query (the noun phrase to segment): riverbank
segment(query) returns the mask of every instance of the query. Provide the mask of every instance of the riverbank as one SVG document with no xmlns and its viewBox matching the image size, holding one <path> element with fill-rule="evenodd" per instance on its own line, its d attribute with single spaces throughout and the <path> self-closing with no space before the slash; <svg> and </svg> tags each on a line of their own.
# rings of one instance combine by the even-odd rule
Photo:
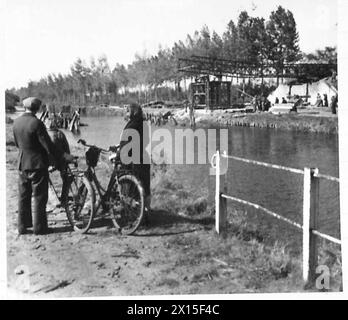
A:
<svg viewBox="0 0 348 320">
<path fill-rule="evenodd" d="M 89 106 L 87 107 L 81 107 L 81 115 L 84 116 L 93 116 L 97 117 L 104 116 L 124 116 L 124 109 L 120 107 L 101 107 Z M 73 109 L 77 109 L 79 108 L 75 108 Z"/>
<path fill-rule="evenodd" d="M 44 236 L 25 235 L 18 237 L 16 232 L 17 188 L 16 151 L 12 136 L 12 125 L 6 124 L 6 133 L 7 241 L 8 286 L 13 292 L 45 297 L 117 295 L 205 294 L 271 292 L 294 292 L 303 291 L 301 276 L 301 259 L 283 244 L 266 245 L 263 241 L 264 237 L 247 219 L 245 213 L 236 211 L 230 205 L 228 215 L 228 232 L 224 238 L 218 237 L 214 231 L 214 204 L 209 202 L 208 191 L 205 187 L 200 188 L 186 180 L 190 168 L 183 166 L 153 166 L 152 177 L 153 210 L 148 226 L 142 226 L 135 236 L 120 236 L 107 220 L 96 226 L 87 235 L 81 235 L 71 231 L 64 212 L 56 208 L 52 197 L 49 203 L 49 224 L 54 232 Z M 331 271 L 330 291 L 338 291 L 341 283 L 340 255 L 335 248 L 323 242 L 320 251 L 320 263 L 328 265 Z M 111 171 L 109 164 L 102 159 L 98 171 L 105 183 Z M 72 144 L 72 152 L 80 156 L 83 163 L 84 149 Z M 29 283 L 29 287 L 23 286 L 23 281 Z"/>
<path fill-rule="evenodd" d="M 304 110 L 300 110 L 296 113 L 276 115 L 269 113 L 245 113 L 228 110 L 214 110 L 213 112 L 199 109 L 195 111 L 195 120 L 197 125 L 202 127 L 219 126 L 225 126 L 223 127 L 233 126 L 252 127 L 293 131 L 318 133 L 333 134 L 338 134 L 338 119 L 336 115 L 332 115 L 328 108 L 311 108 Z M 81 112 L 81 116 L 94 117 L 109 117 L 117 116 L 121 117 L 125 115 L 125 110 L 121 107 L 114 107 L 86 106 L 80 108 Z M 175 119 L 180 126 L 188 126 L 190 122 L 188 113 L 183 109 L 161 108 L 162 109 L 147 107 L 144 111 L 155 115 L 164 114 L 170 110 L 173 114 Z M 80 107 L 74 106 L 72 110 L 78 110 Z M 10 114 L 6 118 L 6 122 L 9 120 Z"/>
<path fill-rule="evenodd" d="M 124 113 L 124 108 L 115 106 L 104 107 L 96 106 L 81 106 L 83 107 L 76 106 L 72 106 L 71 109 L 72 112 L 80 110 L 82 116 L 93 116 L 97 117 L 104 116 L 124 116 L 125 112 Z M 15 111 L 6 113 L 6 119 L 11 117 L 11 114 L 13 114 L 16 112 L 24 112 L 24 108 L 16 107 Z"/>
<path fill-rule="evenodd" d="M 308 110 L 308 112 L 301 111 L 296 113 L 276 115 L 269 113 L 247 113 L 233 112 L 226 110 L 216 110 L 212 112 L 203 110 L 196 110 L 195 115 L 196 124 L 205 127 L 217 125 L 222 126 L 238 126 L 249 127 L 266 128 L 306 132 L 333 134 L 338 134 L 338 120 L 337 116 L 332 116 L 327 110 L 314 111 Z M 178 123 L 185 126 L 189 124 L 189 114 L 182 109 L 174 111 L 174 116 Z"/>
</svg>

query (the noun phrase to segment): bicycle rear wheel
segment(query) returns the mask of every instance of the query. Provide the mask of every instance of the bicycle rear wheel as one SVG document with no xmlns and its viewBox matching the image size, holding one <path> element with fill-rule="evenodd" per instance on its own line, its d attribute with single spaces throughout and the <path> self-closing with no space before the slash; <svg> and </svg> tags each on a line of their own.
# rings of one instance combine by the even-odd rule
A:
<svg viewBox="0 0 348 320">
<path fill-rule="evenodd" d="M 71 183 L 69 185 L 68 194 L 64 203 L 64 206 L 69 222 L 75 231 L 82 233 L 86 233 L 91 226 L 93 220 L 95 209 L 95 193 L 93 188 L 89 180 L 84 176 L 77 176 L 73 175 L 71 179 Z"/>
<path fill-rule="evenodd" d="M 114 184 L 110 197 L 109 202 L 111 204 L 110 211 L 114 226 L 124 235 L 129 235 L 135 232 L 141 223 L 144 215 L 144 190 L 139 180 L 134 175 L 124 175 L 119 178 L 118 183 Z"/>
</svg>

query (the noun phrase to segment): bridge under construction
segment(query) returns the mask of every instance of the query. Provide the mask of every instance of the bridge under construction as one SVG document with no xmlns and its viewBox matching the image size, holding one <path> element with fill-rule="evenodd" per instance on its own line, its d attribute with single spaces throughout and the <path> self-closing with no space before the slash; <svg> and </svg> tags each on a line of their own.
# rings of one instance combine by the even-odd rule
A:
<svg viewBox="0 0 348 320">
<path fill-rule="evenodd" d="M 265 63 L 231 60 L 201 56 L 192 56 L 189 58 L 180 58 L 178 64 L 178 70 L 187 76 L 194 77 L 195 81 L 191 86 L 191 98 L 199 101 L 197 105 L 198 107 L 210 109 L 231 107 L 232 103 L 232 88 L 234 79 L 239 80 L 244 84 L 246 79 L 259 79 L 261 82 L 261 86 L 264 85 L 264 79 L 276 79 L 276 83 L 279 84 L 279 79 L 287 79 L 291 80 L 293 84 L 311 83 L 330 76 L 337 73 L 337 64 L 329 63 Z M 218 79 L 210 82 L 210 76 L 214 76 Z M 231 78 L 231 81 L 222 81 L 223 77 Z"/>
</svg>

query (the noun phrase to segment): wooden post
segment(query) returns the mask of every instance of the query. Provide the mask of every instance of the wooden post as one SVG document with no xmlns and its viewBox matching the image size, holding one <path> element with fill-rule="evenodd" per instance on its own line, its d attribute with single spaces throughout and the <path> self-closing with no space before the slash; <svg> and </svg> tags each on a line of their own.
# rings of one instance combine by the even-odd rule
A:
<svg viewBox="0 0 348 320">
<path fill-rule="evenodd" d="M 210 90 L 209 75 L 208 76 L 208 77 L 206 81 L 206 110 L 210 110 Z"/>
<path fill-rule="evenodd" d="M 227 223 L 227 199 L 221 196 L 223 194 L 227 195 L 227 180 L 226 173 L 225 171 L 227 167 L 227 163 L 228 159 L 224 157 L 223 156 L 222 161 L 220 157 L 220 174 L 221 172 L 221 168 L 222 166 L 225 173 L 224 174 L 220 176 L 220 184 L 221 182 L 220 191 L 222 188 L 222 192 L 220 192 L 220 208 L 219 213 L 220 211 L 219 221 L 220 227 L 219 225 L 220 231 L 220 233 L 224 233 Z M 226 155 L 226 151 L 224 151 L 224 155 Z"/>
<path fill-rule="evenodd" d="M 317 237 L 312 232 L 312 230 L 317 230 L 317 226 L 319 210 L 319 179 L 314 175 L 318 173 L 318 169 L 304 168 L 304 176 L 303 199 L 303 279 L 305 283 L 305 286 L 311 285 L 315 279 L 318 260 Z"/>
<path fill-rule="evenodd" d="M 222 233 L 225 227 L 226 223 L 227 209 L 226 205 L 227 201 L 226 198 L 222 198 L 221 185 L 221 181 L 224 184 L 225 179 L 224 176 L 220 176 L 221 172 L 221 159 L 219 149 L 216 154 L 216 177 L 215 200 L 215 223 L 216 231 L 219 235 L 220 234 Z M 224 192 L 226 192 L 226 188 L 224 185 Z"/>
<path fill-rule="evenodd" d="M 308 102 L 309 89 L 309 85 L 307 81 L 306 86 L 306 102 Z"/>
<path fill-rule="evenodd" d="M 220 154 L 219 150 L 217 150 L 216 155 L 216 165 L 215 170 L 216 177 L 215 196 L 215 223 L 216 231 L 219 235 L 220 231 Z"/>
<path fill-rule="evenodd" d="M 233 77 L 231 77 L 230 90 L 230 107 L 232 107 L 233 99 Z"/>
</svg>

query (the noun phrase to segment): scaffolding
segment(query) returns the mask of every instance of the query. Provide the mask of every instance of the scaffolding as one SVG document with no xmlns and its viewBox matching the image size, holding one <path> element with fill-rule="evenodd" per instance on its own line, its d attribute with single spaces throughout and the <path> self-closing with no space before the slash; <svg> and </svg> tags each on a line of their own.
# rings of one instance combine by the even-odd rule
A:
<svg viewBox="0 0 348 320">
<path fill-rule="evenodd" d="M 191 99 L 198 101 L 197 107 L 204 107 L 209 109 L 218 108 L 225 108 L 231 105 L 232 81 L 222 81 L 222 77 L 230 77 L 233 81 L 234 77 L 238 81 L 241 78 L 244 84 L 245 79 L 260 79 L 263 86 L 265 79 L 270 78 L 277 79 L 277 84 L 279 84 L 279 79 L 292 79 L 296 83 L 310 83 L 329 76 L 337 72 L 337 64 L 323 63 L 262 63 L 246 61 L 229 60 L 225 59 L 193 55 L 189 58 L 179 58 L 178 70 L 188 76 L 195 77 L 195 81 L 192 85 L 191 94 Z M 214 76 L 218 79 L 210 82 L 210 76 Z"/>
</svg>

